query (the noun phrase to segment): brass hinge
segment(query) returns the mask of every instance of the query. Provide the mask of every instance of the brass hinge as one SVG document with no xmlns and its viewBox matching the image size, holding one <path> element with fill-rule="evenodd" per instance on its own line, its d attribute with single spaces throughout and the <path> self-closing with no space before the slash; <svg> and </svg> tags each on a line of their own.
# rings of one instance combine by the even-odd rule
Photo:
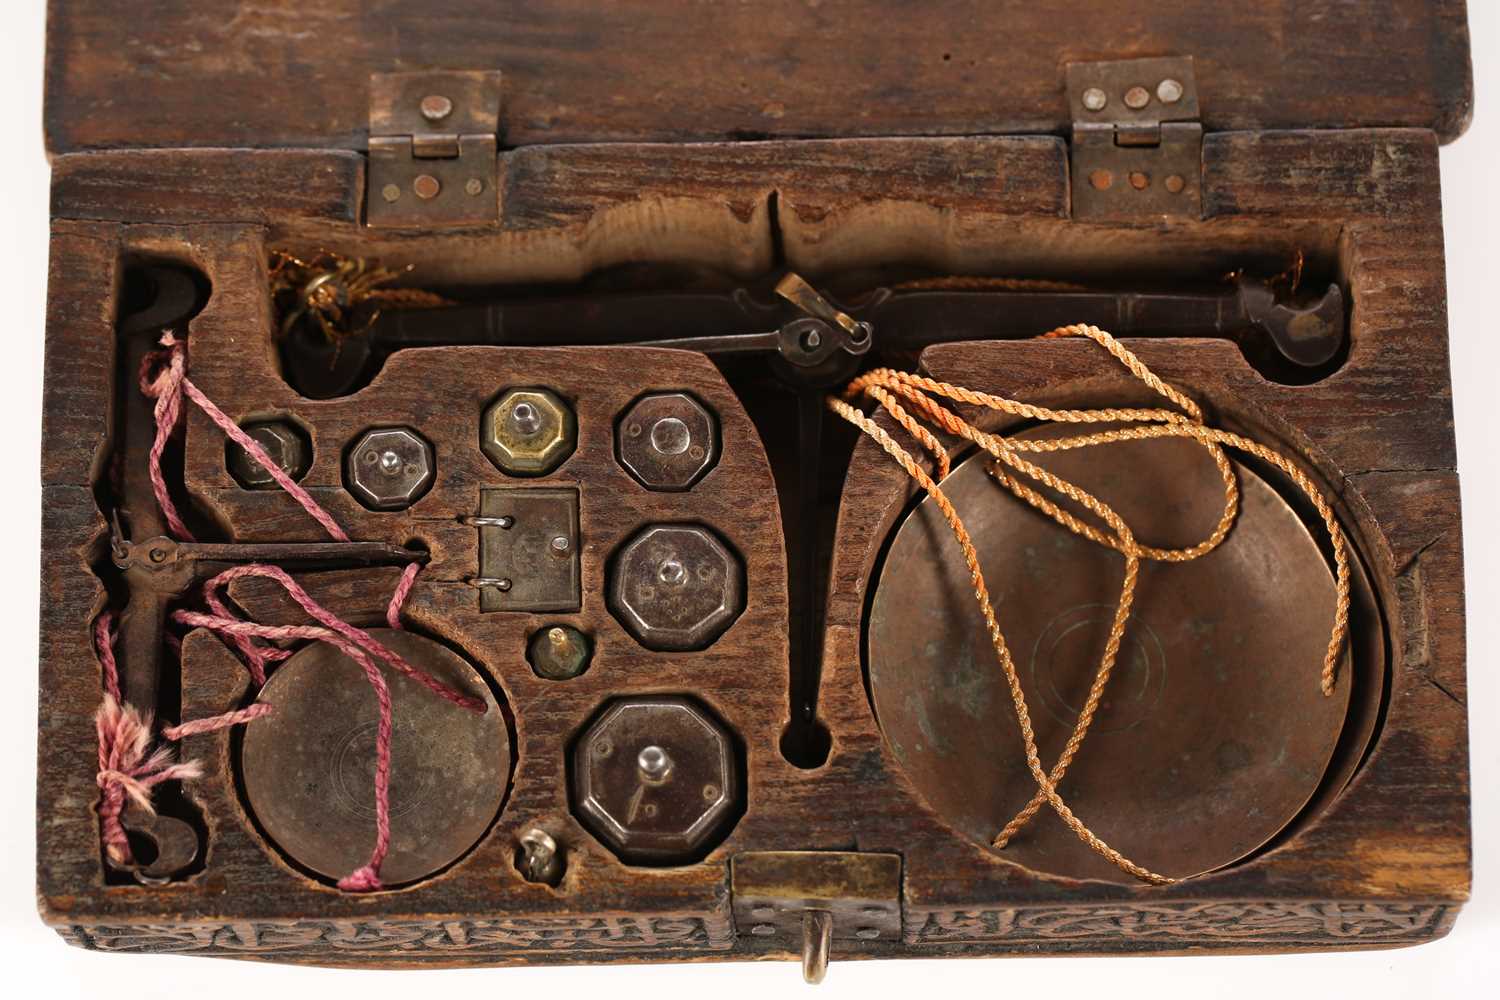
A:
<svg viewBox="0 0 1500 1000">
<path fill-rule="evenodd" d="M 824 978 L 833 940 L 897 943 L 902 940 L 901 855 L 862 852 L 766 851 L 737 854 L 731 860 L 731 892 L 733 917 L 737 933 L 761 940 L 793 945 L 801 950 L 805 978 L 814 984 Z"/>
<path fill-rule="evenodd" d="M 1072 124 L 1070 168 L 1073 218 L 1088 220 L 1131 220 L 1157 217 L 1200 218 L 1202 213 L 1202 126 L 1192 57 L 1164 57 L 1118 61 L 1069 63 L 1066 67 L 1067 93 Z"/>
<path fill-rule="evenodd" d="M 366 224 L 373 227 L 431 227 L 481 225 L 499 222 L 499 204 L 497 155 L 502 73 L 486 71 L 435 71 L 431 72 L 371 74 L 369 160 Z"/>
</svg>

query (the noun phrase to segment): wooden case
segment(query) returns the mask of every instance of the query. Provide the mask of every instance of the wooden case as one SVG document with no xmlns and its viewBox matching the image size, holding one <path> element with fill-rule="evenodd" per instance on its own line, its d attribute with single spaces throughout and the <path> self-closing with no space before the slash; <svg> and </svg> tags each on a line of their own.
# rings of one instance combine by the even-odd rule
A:
<svg viewBox="0 0 1500 1000">
<path fill-rule="evenodd" d="M 1446 934 L 1470 890 L 1470 846 L 1460 526 L 1448 355 L 1437 152 L 1468 124 L 1471 96 L 1464 0 L 1203 4 L 767 0 L 748 5 L 431 2 L 407 5 L 152 0 L 128 17 L 103 0 L 51 4 L 45 121 L 54 174 L 44 436 L 37 889 L 43 918 L 78 946 L 350 965 L 442 965 L 792 957 L 794 936 L 752 934 L 738 911 L 730 860 L 777 850 L 899 855 L 895 931 L 872 939 L 836 936 L 835 957 L 1296 950 L 1404 946 Z M 1069 880 L 1025 870 L 959 835 L 923 803 L 883 743 L 863 681 L 861 621 L 883 539 L 912 496 L 907 478 L 868 440 L 853 449 L 831 546 L 820 709 L 832 746 L 821 766 L 798 768 L 777 749 L 787 719 L 788 559 L 768 454 L 745 406 L 703 356 L 655 349 L 447 349 L 394 356 L 368 391 L 331 401 L 298 397 L 277 370 L 267 260 L 276 248 L 328 250 L 381 261 L 435 287 L 575 286 L 604 271 L 828 274 L 887 269 L 1084 281 L 1109 276 L 1203 275 L 1303 255 L 1335 277 L 1353 301 L 1348 356 L 1333 374 L 1302 386 L 1268 380 L 1223 340 L 1138 341 L 1139 356 L 1221 416 L 1295 453 L 1330 495 L 1369 575 L 1389 667 L 1375 740 L 1349 787 L 1269 849 L 1221 871 L 1164 888 Z M 123 364 L 116 329 L 126 268 L 143 257 L 183 262 L 205 275 L 212 293 L 191 324 L 191 378 L 235 419 L 290 412 L 310 430 L 315 458 L 303 485 L 357 538 L 425 541 L 433 557 L 407 608 L 416 627 L 447 637 L 490 674 L 512 708 L 517 767 L 508 800 L 480 845 L 441 874 L 393 893 L 344 894 L 290 866 L 249 819 L 233 776 L 235 736 L 190 736 L 182 749 L 210 770 L 187 791 L 207 827 L 208 857 L 196 875 L 156 887 L 108 879 L 100 855 L 93 714 L 101 694 L 90 624 L 107 603 L 108 496 Z M 456 520 L 496 476 L 473 443 L 473 419 L 501 386 L 550 384 L 577 405 L 578 453 L 544 482 L 583 489 L 582 610 L 566 617 L 599 636 L 589 673 L 560 686 L 536 678 L 517 652 L 544 615 L 475 613 L 473 529 Z M 748 781 L 742 816 L 702 861 L 660 869 L 627 865 L 593 838 L 569 810 L 564 749 L 609 696 L 667 690 L 694 694 L 739 734 Z M 632 644 L 604 602 L 607 554 L 663 508 L 614 462 L 613 417 L 645 390 L 686 386 L 719 414 L 723 459 L 691 492 L 671 497 L 670 519 L 709 522 L 746 560 L 746 609 L 708 654 L 649 653 Z M 1158 124 L 1201 128 L 1185 151 L 1185 204 L 1098 203 L 1082 190 L 1090 127 L 1068 86 L 1073 67 L 1148 57 L 1190 62 L 1196 113 Z M 1135 390 L 1085 343 L 1011 341 L 930 347 L 920 365 L 935 376 L 1040 401 L 1127 398 Z M 319 529 L 280 492 L 245 492 L 226 472 L 221 434 L 196 409 L 188 414 L 182 474 L 200 519 L 234 541 L 317 540 Z M 430 427 L 440 454 L 432 492 L 409 512 L 372 513 L 343 489 L 339 450 L 359 429 L 388 421 Z M 460 97 L 456 171 L 428 204 L 406 193 L 427 126 L 399 112 L 411 81 L 446 80 Z M 183 640 L 180 717 L 197 717 L 240 704 L 245 680 L 220 640 L 198 631 Z M 513 862 L 518 831 L 539 823 L 568 845 L 567 871 L 556 888 L 523 880 Z M 356 623 L 379 623 L 383 605 L 333 587 L 328 597 Z M 240 604 L 284 613 L 272 596 L 245 587 Z"/>
</svg>

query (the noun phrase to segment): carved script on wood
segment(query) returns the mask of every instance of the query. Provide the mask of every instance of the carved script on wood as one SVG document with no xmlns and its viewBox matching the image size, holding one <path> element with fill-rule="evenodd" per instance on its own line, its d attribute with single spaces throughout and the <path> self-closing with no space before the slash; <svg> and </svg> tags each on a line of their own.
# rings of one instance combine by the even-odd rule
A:
<svg viewBox="0 0 1500 1000">
<path fill-rule="evenodd" d="M 1116 944 L 1122 939 L 1180 945 L 1274 943 L 1347 944 L 1413 941 L 1438 934 L 1447 908 L 1439 905 L 1321 902 L 1207 902 L 920 911 L 908 915 L 906 936 L 909 943 L 924 945 L 977 941 L 1031 943 L 1091 941 Z"/>
<path fill-rule="evenodd" d="M 59 929 L 65 938 L 81 947 L 102 951 L 172 953 L 246 954 L 313 957 L 334 962 L 364 956 L 375 958 L 410 958 L 477 957 L 537 952 L 640 950 L 663 952 L 728 948 L 731 939 L 727 923 L 711 922 L 698 917 L 635 918 L 631 917 L 572 918 L 536 918 L 440 921 L 355 921 L 239 922 L 225 925 L 157 924 L 76 926 Z"/>
</svg>

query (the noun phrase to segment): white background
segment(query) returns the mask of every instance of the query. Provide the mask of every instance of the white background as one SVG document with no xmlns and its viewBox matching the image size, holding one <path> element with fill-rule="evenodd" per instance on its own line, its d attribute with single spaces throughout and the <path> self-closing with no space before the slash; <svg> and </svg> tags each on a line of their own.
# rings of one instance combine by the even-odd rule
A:
<svg viewBox="0 0 1500 1000">
<path fill-rule="evenodd" d="M 365 997 L 626 996 L 649 990 L 659 997 L 765 997 L 770 990 L 801 989 L 798 970 L 782 963 L 404 972 L 329 971 L 196 958 L 101 955 L 67 947 L 37 919 L 34 897 L 34 803 L 38 578 L 40 398 L 48 231 L 48 174 L 41 141 L 43 18 L 41 0 L 5 2 L 0 87 L 6 113 L 0 152 L 0 316 L 0 366 L 6 381 L 0 396 L 0 520 L 5 568 L 0 575 L 0 848 L 0 976 L 9 995 L 159 997 L 295 997 L 338 991 Z M 1414 949 L 1350 954 L 1207 958 L 835 962 L 821 994 L 920 997 L 934 994 L 1004 996 L 1293 998 L 1311 994 L 1359 998 L 1495 995 L 1500 983 L 1500 800 L 1500 721 L 1494 651 L 1500 644 L 1500 473 L 1496 470 L 1500 365 L 1500 271 L 1491 248 L 1498 232 L 1494 193 L 1500 173 L 1500 3 L 1470 0 L 1477 101 L 1475 125 L 1442 156 L 1455 407 L 1463 494 L 1470 658 L 1469 673 L 1475 837 L 1475 894 L 1447 939 Z"/>
</svg>

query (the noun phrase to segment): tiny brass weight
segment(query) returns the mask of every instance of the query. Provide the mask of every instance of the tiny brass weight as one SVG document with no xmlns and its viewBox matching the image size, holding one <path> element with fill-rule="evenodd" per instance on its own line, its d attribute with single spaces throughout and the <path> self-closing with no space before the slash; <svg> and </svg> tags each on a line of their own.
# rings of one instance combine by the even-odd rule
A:
<svg viewBox="0 0 1500 1000">
<path fill-rule="evenodd" d="M 737 804 L 740 786 L 739 763 L 733 739 L 725 726 L 696 700 L 681 696 L 644 696 L 613 699 L 584 733 L 574 748 L 573 787 L 575 809 L 583 823 L 603 842 L 630 863 L 671 864 L 690 861 L 716 843 Z"/>
<path fill-rule="evenodd" d="M 272 420 L 246 424 L 242 428 L 250 438 L 263 448 L 279 469 L 295 481 L 306 474 L 311 464 L 311 445 L 303 431 L 287 420 Z M 244 489 L 263 490 L 278 488 L 272 474 L 239 445 L 231 442 L 226 445 L 227 467 L 234 478 Z"/>
<path fill-rule="evenodd" d="M 554 625 L 539 630 L 531 639 L 528 645 L 528 659 L 534 672 L 539 676 L 549 680 L 568 680 L 579 676 L 587 670 L 592 652 L 592 644 L 588 636 L 572 626 Z"/>
<path fill-rule="evenodd" d="M 564 871 L 563 849 L 552 836 L 539 827 L 529 827 L 519 835 L 516 859 L 517 868 L 527 881 L 556 887 L 561 881 Z"/>
<path fill-rule="evenodd" d="M 577 438 L 576 420 L 571 407 L 556 394 L 546 389 L 509 389 L 484 411 L 481 430 L 481 447 L 486 456 L 502 471 L 516 476 L 538 476 L 553 471 L 573 452 Z"/>
</svg>

